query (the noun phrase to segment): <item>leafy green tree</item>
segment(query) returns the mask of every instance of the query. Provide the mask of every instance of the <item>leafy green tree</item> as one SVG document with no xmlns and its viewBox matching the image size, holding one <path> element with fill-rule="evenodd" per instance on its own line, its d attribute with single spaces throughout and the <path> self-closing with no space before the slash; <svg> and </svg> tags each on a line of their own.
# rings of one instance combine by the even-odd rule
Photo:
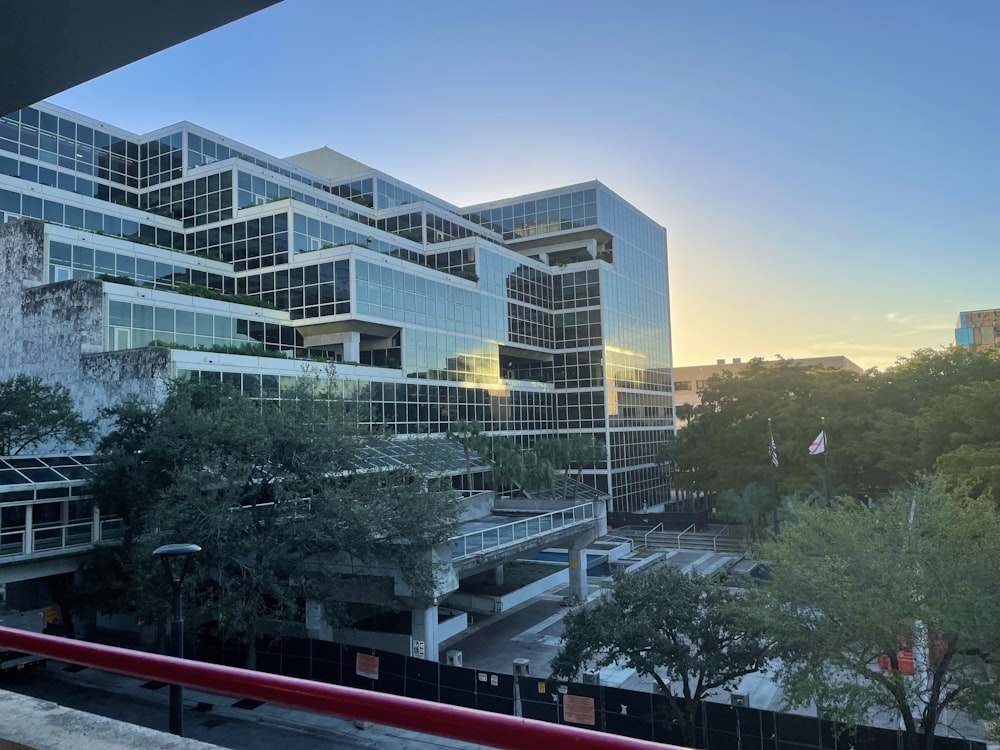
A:
<svg viewBox="0 0 1000 750">
<path fill-rule="evenodd" d="M 580 608 L 566 615 L 561 650 L 551 664 L 554 675 L 573 679 L 581 668 L 621 664 L 635 669 L 640 675 L 651 677 L 668 699 L 671 714 L 682 729 L 686 746 L 695 747 L 696 723 L 702 700 L 716 690 L 732 687 L 742 676 L 762 669 L 766 661 L 766 642 L 726 587 L 717 581 L 697 576 L 687 576 L 674 566 L 663 566 L 653 571 L 616 576 L 611 592 L 593 605 Z"/>
<path fill-rule="evenodd" d="M 165 616 L 161 574 L 152 563 L 151 551 L 162 543 L 191 542 L 201 545 L 189 603 L 193 618 L 209 624 L 222 638 L 239 640 L 247 647 L 247 665 L 253 667 L 254 644 L 263 620 L 302 622 L 304 601 L 319 601 L 331 617 L 336 618 L 338 589 L 351 587 L 366 570 L 398 568 L 416 603 L 429 603 L 436 585 L 432 552 L 454 532 L 453 493 L 421 492 L 421 483 L 402 473 L 355 473 L 364 445 L 383 439 L 361 433 L 344 415 L 343 404 L 317 399 L 315 384 L 305 383 L 297 395 L 277 405 L 255 402 L 220 384 L 177 382 L 159 409 L 130 403 L 112 411 L 117 427 L 101 444 L 102 459 L 93 487 L 98 504 L 120 511 L 127 520 L 127 537 L 122 547 L 104 551 L 96 565 L 114 585 L 118 605 L 133 607 L 150 622 Z M 394 605 L 393 586 L 370 581 L 365 591 L 377 604 Z"/>
<path fill-rule="evenodd" d="M 991 494 L 995 499 L 1000 500 L 1000 427 L 1000 380 L 988 380 L 956 386 L 950 393 L 930 404 L 917 417 L 917 426 L 924 454 L 924 462 L 956 481 L 970 480 L 974 492 Z"/>
<path fill-rule="evenodd" d="M 23 375 L 18 375 L 0 382 L 0 455 L 16 455 L 29 448 L 51 442 L 66 446 L 81 445 L 92 438 L 95 423 L 82 418 L 76 409 L 68 389 L 61 384 L 49 385 L 40 378 Z"/>
<path fill-rule="evenodd" d="M 905 725 L 907 750 L 932 750 L 935 731 L 946 709 L 961 711 L 976 719 L 992 719 L 1000 714 L 997 677 L 991 661 L 1000 650 L 1000 584 L 994 572 L 1000 551 L 1000 518 L 989 498 L 974 498 L 939 479 L 925 480 L 910 490 L 893 493 L 870 509 L 855 502 L 830 509 L 810 509 L 801 513 L 797 523 L 786 525 L 778 539 L 764 545 L 763 554 L 772 564 L 773 578 L 747 606 L 762 614 L 762 627 L 774 638 L 780 684 L 793 705 L 806 705 L 812 701 L 845 723 L 861 723 L 873 709 L 897 711 Z M 880 655 L 894 656 L 908 642 L 914 642 L 915 675 L 880 670 L 876 662 Z"/>
</svg>

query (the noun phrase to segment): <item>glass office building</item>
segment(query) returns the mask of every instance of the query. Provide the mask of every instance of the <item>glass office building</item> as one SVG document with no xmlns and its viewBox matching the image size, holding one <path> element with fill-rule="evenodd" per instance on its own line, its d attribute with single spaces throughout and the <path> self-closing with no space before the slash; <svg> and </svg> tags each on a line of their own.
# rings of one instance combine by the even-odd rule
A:
<svg viewBox="0 0 1000 750">
<path fill-rule="evenodd" d="M 258 399 L 277 399 L 301 374 L 326 362 L 337 363 L 331 394 L 356 401 L 360 420 L 374 430 L 401 435 L 441 433 L 455 420 L 478 421 L 491 434 L 512 436 L 526 448 L 542 437 L 577 433 L 593 436 L 607 447 L 604 465 L 584 472 L 584 481 L 612 495 L 612 510 L 629 510 L 666 499 L 666 476 L 655 460 L 657 448 L 673 430 L 666 231 L 598 181 L 462 208 L 326 149 L 281 160 L 187 122 L 140 136 L 42 102 L 0 119 L 0 223 L 24 218 L 44 221 L 42 271 L 30 282 L 40 285 L 90 279 L 100 283 L 100 309 L 86 320 L 100 319 L 100 331 L 87 329 L 88 355 L 133 351 L 155 344 L 170 348 L 170 377 L 222 378 Z M 26 366 L 11 355 L 4 360 L 7 368 Z"/>
<path fill-rule="evenodd" d="M 955 330 L 955 341 L 957 345 L 964 347 L 974 352 L 982 348 L 1000 349 L 1000 309 L 987 309 L 989 310 L 968 311 L 960 312 L 958 321 Z"/>
</svg>

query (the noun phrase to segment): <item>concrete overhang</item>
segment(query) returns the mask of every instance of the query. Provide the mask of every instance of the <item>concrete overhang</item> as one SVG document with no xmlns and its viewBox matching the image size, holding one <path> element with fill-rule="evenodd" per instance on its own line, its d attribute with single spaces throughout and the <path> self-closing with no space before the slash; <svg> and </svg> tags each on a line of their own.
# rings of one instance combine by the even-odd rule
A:
<svg viewBox="0 0 1000 750">
<path fill-rule="evenodd" d="M 0 115 L 7 114 L 194 37 L 275 4 L 281 0 L 173 0 L 169 3 L 143 3 L 132 0 L 89 0 L 85 2 L 39 2 L 35 0 L 7 0 L 3 5 L 3 21 L 0 29 Z"/>
<path fill-rule="evenodd" d="M 301 335 L 309 340 L 308 345 L 320 345 L 323 337 L 346 333 L 354 333 L 381 338 L 387 338 L 399 332 L 400 327 L 359 320 L 351 319 L 352 320 L 330 321 L 317 323 L 300 321 L 293 321 L 293 325 Z"/>
<path fill-rule="evenodd" d="M 520 253 L 537 248 L 545 249 L 557 243 L 561 245 L 567 243 L 594 239 L 600 243 L 605 243 L 614 238 L 612 234 L 600 228 L 592 226 L 574 231 L 567 231 L 563 233 L 556 233 L 520 238 L 516 238 L 505 240 L 511 249 Z"/>
</svg>

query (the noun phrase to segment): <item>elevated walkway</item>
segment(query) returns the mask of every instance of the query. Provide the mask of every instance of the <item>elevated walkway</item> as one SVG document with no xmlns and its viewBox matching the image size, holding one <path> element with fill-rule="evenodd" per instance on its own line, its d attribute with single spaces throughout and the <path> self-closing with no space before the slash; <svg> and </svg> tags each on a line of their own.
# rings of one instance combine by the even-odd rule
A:
<svg viewBox="0 0 1000 750">
<path fill-rule="evenodd" d="M 552 511 L 519 518 L 509 515 L 492 514 L 468 521 L 462 525 L 462 533 L 450 538 L 451 563 L 461 577 L 477 568 L 499 564 L 504 560 L 521 556 L 535 549 L 554 546 L 591 529 L 598 535 L 603 529 L 597 530 L 599 512 L 594 502 L 588 502 Z"/>
</svg>

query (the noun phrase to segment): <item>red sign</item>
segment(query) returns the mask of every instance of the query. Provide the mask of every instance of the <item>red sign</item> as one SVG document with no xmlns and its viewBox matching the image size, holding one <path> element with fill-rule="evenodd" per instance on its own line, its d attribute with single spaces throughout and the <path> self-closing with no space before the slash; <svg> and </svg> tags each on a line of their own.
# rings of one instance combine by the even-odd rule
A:
<svg viewBox="0 0 1000 750">
<path fill-rule="evenodd" d="M 356 653 L 356 675 L 374 679 L 379 679 L 379 657 L 361 653 Z"/>
<path fill-rule="evenodd" d="M 563 720 L 566 722 L 593 726 L 596 725 L 595 708 L 594 698 L 582 696 L 576 696 L 567 694 L 563 696 Z"/>
<path fill-rule="evenodd" d="M 915 671 L 914 664 L 914 657 L 912 651 L 899 651 L 897 655 L 898 668 L 901 673 L 905 675 L 914 675 Z"/>
</svg>

